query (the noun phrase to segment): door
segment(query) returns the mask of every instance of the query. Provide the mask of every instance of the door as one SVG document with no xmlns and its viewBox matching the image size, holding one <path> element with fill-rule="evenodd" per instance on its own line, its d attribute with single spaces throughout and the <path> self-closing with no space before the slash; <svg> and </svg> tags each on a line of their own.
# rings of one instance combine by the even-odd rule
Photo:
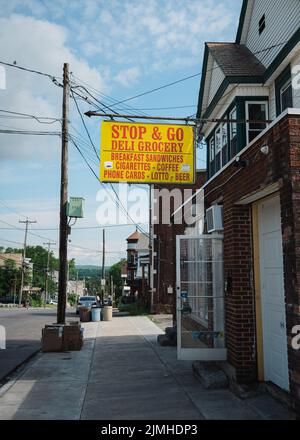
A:
<svg viewBox="0 0 300 440">
<path fill-rule="evenodd" d="M 282 388 L 289 391 L 288 361 L 287 348 L 286 315 L 284 289 L 283 266 L 282 236 L 281 225 L 280 200 L 277 196 L 260 203 L 258 207 L 259 241 L 261 290 L 262 316 L 263 347 L 264 367 L 264 377 L 265 381 L 270 381 Z"/>
<path fill-rule="evenodd" d="M 224 290 L 223 267 L 223 237 L 219 235 L 208 235 L 190 236 L 177 236 L 176 260 L 177 308 L 177 341 L 178 359 L 189 360 L 221 361 L 226 359 L 226 350 L 224 342 Z"/>
</svg>

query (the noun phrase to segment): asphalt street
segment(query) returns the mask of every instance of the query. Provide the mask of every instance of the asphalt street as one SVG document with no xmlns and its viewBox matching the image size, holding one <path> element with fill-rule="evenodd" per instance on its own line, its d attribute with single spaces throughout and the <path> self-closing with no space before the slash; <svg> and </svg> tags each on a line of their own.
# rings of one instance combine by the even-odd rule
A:
<svg viewBox="0 0 300 440">
<path fill-rule="evenodd" d="M 45 324 L 51 324 L 56 322 L 56 308 L 50 308 L 28 309 L 22 308 L 20 309 L 0 309 L 0 325 L 5 327 L 6 333 L 6 350 L 0 350 L 0 381 L 1 381 L 32 355 L 40 349 L 41 345 L 41 331 Z M 67 320 L 75 319 L 75 314 L 73 309 L 68 309 Z"/>
</svg>

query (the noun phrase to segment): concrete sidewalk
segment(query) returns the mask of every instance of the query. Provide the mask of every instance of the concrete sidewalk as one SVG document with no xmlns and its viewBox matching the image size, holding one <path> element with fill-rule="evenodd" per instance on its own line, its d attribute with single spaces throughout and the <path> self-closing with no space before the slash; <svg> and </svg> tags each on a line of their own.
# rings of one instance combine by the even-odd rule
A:
<svg viewBox="0 0 300 440">
<path fill-rule="evenodd" d="M 0 390 L 0 419 L 67 419 L 72 420 L 85 419 L 112 420 L 116 419 L 133 420 L 157 420 L 248 419 L 290 419 L 288 410 L 268 396 L 263 395 L 247 400 L 240 400 L 228 390 L 205 390 L 192 374 L 191 362 L 176 360 L 176 349 L 169 347 L 159 347 L 156 342 L 157 335 L 163 333 L 155 324 L 146 317 L 115 317 L 112 322 L 85 323 L 85 342 L 83 350 L 79 352 L 57 353 L 40 353 L 27 367 L 17 380 Z"/>
</svg>

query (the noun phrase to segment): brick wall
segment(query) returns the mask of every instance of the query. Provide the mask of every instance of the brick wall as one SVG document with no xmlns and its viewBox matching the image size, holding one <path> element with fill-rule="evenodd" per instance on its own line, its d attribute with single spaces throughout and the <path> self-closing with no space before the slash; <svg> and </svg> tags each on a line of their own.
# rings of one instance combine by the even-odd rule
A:
<svg viewBox="0 0 300 440">
<path fill-rule="evenodd" d="M 245 169 L 237 168 L 232 164 L 210 182 L 205 189 L 206 208 L 222 197 L 224 209 L 224 275 L 229 287 L 225 297 L 226 335 L 226 345 L 228 349 L 228 361 L 235 368 L 237 382 L 247 382 L 256 379 L 257 373 L 255 320 L 255 301 L 253 271 L 252 233 L 251 214 L 251 205 L 235 205 L 241 198 L 261 190 L 272 183 L 279 182 L 282 223 L 284 268 L 284 279 L 286 300 L 287 322 L 287 334 L 290 335 L 292 326 L 299 323 L 300 285 L 300 117 L 294 116 L 286 116 L 268 131 L 266 135 L 255 143 L 242 155 L 242 159 L 250 161 Z M 289 337 L 289 360 L 291 383 L 291 390 L 294 397 L 300 399 L 300 353 L 294 351 L 291 347 Z M 266 144 L 270 147 L 270 153 L 265 157 L 260 151 L 260 147 Z"/>
<path fill-rule="evenodd" d="M 154 233 L 157 237 L 154 241 L 154 251 L 156 255 L 154 258 L 154 268 L 157 272 L 154 276 L 154 287 L 156 290 L 154 294 L 154 308 L 156 313 L 173 313 L 174 321 L 176 318 L 176 235 L 184 235 L 185 225 L 183 224 L 168 225 L 159 223 L 154 225 Z M 177 187 L 183 191 L 185 189 L 192 189 L 194 192 L 204 184 L 206 176 L 206 171 L 198 171 L 196 175 L 196 183 L 193 185 L 184 185 Z M 175 188 L 173 185 L 160 185 L 158 189 L 166 188 L 170 191 Z M 173 294 L 168 294 L 167 289 L 169 285 L 173 287 Z M 172 200 L 171 209 L 171 214 L 174 210 L 174 205 Z"/>
</svg>

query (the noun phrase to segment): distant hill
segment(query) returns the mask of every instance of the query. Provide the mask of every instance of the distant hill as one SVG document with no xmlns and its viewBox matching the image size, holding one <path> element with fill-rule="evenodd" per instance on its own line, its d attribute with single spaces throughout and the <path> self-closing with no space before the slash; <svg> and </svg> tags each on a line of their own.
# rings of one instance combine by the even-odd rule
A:
<svg viewBox="0 0 300 440">
<path fill-rule="evenodd" d="M 79 278 L 88 277 L 101 277 L 102 269 L 100 266 L 94 265 L 75 265 L 77 271 L 78 269 L 78 272 Z M 108 272 L 110 268 L 109 266 L 105 266 L 105 273 L 107 273 Z"/>
</svg>

